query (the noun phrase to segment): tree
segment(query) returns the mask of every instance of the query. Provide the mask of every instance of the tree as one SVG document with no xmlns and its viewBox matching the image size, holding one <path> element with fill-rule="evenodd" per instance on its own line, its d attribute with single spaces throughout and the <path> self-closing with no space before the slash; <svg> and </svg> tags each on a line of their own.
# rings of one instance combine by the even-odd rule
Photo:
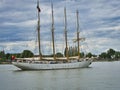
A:
<svg viewBox="0 0 120 90">
<path fill-rule="evenodd" d="M 116 60 L 120 58 L 120 52 L 115 52 L 115 58 Z"/>
<path fill-rule="evenodd" d="M 56 57 L 63 57 L 63 54 L 59 52 L 57 54 L 56 52 Z"/>
<path fill-rule="evenodd" d="M 24 50 L 21 55 L 22 59 L 23 58 L 33 57 L 35 55 L 29 50 Z"/>
<path fill-rule="evenodd" d="M 74 55 L 73 54 L 72 47 L 69 47 L 68 54 L 70 56 Z"/>
<path fill-rule="evenodd" d="M 77 56 L 78 55 L 78 51 L 76 46 L 74 47 L 69 47 L 69 48 L 68 52 L 69 56 Z"/>
<path fill-rule="evenodd" d="M 0 51 L 0 57 L 1 61 L 5 61 L 6 59 L 5 53 L 4 50 L 2 51 Z"/>
<path fill-rule="evenodd" d="M 7 53 L 6 55 L 6 59 L 12 59 L 10 57 L 10 53 Z"/>
<path fill-rule="evenodd" d="M 107 54 L 104 52 L 100 54 L 99 57 L 104 59 L 107 58 Z"/>
<path fill-rule="evenodd" d="M 92 54 L 90 52 L 85 56 L 91 58 L 92 56 Z"/>
<path fill-rule="evenodd" d="M 85 56 L 84 52 L 81 52 L 80 55 L 81 59 L 82 58 Z"/>
<path fill-rule="evenodd" d="M 110 48 L 107 52 L 107 54 L 114 55 L 115 54 L 115 50 L 111 49 Z"/>
<path fill-rule="evenodd" d="M 116 51 L 112 49 L 109 49 L 107 52 L 107 58 L 112 59 L 116 58 L 115 57 L 115 53 Z"/>
</svg>

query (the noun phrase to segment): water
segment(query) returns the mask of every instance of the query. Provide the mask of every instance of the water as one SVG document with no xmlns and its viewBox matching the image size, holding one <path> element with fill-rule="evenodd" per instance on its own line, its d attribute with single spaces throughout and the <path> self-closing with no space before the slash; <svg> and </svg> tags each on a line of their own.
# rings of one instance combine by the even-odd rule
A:
<svg viewBox="0 0 120 90">
<path fill-rule="evenodd" d="M 0 65 L 0 90 L 120 90 L 120 61 L 115 61 L 117 62 L 93 62 L 90 67 L 90 68 L 75 69 L 63 70 L 54 70 L 36 71 L 22 71 L 12 65 Z"/>
</svg>

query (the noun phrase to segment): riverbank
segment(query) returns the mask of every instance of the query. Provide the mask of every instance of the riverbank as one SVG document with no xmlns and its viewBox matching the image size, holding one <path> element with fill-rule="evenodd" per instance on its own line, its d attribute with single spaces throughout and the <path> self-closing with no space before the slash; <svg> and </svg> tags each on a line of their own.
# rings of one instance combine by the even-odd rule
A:
<svg viewBox="0 0 120 90">
<path fill-rule="evenodd" d="M 106 61 L 120 61 L 120 59 L 110 59 L 106 58 L 108 59 L 99 58 L 95 58 L 94 57 L 93 62 L 96 62 L 99 61 L 97 62 L 101 61 L 99 62 Z"/>
<path fill-rule="evenodd" d="M 0 64 L 11 64 L 11 62 L 0 62 Z"/>
</svg>

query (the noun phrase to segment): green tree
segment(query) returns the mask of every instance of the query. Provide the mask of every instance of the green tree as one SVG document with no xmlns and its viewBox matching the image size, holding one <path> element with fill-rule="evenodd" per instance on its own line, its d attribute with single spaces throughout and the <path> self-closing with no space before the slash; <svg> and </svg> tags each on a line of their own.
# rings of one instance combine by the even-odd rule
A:
<svg viewBox="0 0 120 90">
<path fill-rule="evenodd" d="M 12 59 L 10 57 L 10 53 L 7 53 L 6 55 L 6 59 Z"/>
<path fill-rule="evenodd" d="M 73 55 L 72 48 L 73 47 L 69 47 L 68 54 L 70 56 L 72 56 Z"/>
<path fill-rule="evenodd" d="M 92 56 L 92 54 L 90 52 L 85 56 L 91 58 Z"/>
<path fill-rule="evenodd" d="M 82 58 L 85 56 L 84 52 L 81 52 L 80 55 L 81 59 Z"/>
<path fill-rule="evenodd" d="M 0 51 L 0 58 L 1 60 L 0 61 L 6 61 L 5 51 L 4 53 L 4 51 Z"/>
<path fill-rule="evenodd" d="M 78 49 L 76 45 L 75 48 L 74 46 L 72 52 L 73 50 L 73 56 L 77 56 L 78 54 Z M 79 52 L 79 54 L 80 54 L 80 53 Z"/>
<path fill-rule="evenodd" d="M 63 57 L 63 54 L 59 52 L 57 54 L 56 52 L 56 57 Z"/>
<path fill-rule="evenodd" d="M 69 47 L 69 48 L 68 52 L 69 56 L 77 56 L 78 55 L 78 51 L 76 46 L 74 47 Z"/>
<path fill-rule="evenodd" d="M 115 58 L 117 61 L 120 57 L 120 52 L 115 52 Z"/>
<path fill-rule="evenodd" d="M 107 58 L 112 59 L 116 58 L 115 57 L 115 53 L 116 51 L 112 49 L 109 49 L 107 52 Z"/>
<path fill-rule="evenodd" d="M 24 50 L 21 55 L 22 59 L 23 58 L 33 57 L 35 55 L 29 50 Z"/>
<path fill-rule="evenodd" d="M 107 58 L 107 56 L 106 52 L 104 52 L 100 54 L 99 57 L 105 59 Z"/>
</svg>

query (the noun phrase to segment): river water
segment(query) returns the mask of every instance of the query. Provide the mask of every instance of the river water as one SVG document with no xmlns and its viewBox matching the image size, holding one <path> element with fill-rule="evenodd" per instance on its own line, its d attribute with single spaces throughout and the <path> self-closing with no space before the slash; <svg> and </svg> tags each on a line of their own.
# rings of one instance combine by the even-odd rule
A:
<svg viewBox="0 0 120 90">
<path fill-rule="evenodd" d="M 20 70 L 14 66 L 12 65 L 0 65 L 0 90 L 120 90 L 120 61 L 117 61 L 113 62 L 93 62 L 90 66 L 89 68 L 76 69 L 62 70 L 53 70 L 35 71 L 24 71 Z"/>
</svg>

